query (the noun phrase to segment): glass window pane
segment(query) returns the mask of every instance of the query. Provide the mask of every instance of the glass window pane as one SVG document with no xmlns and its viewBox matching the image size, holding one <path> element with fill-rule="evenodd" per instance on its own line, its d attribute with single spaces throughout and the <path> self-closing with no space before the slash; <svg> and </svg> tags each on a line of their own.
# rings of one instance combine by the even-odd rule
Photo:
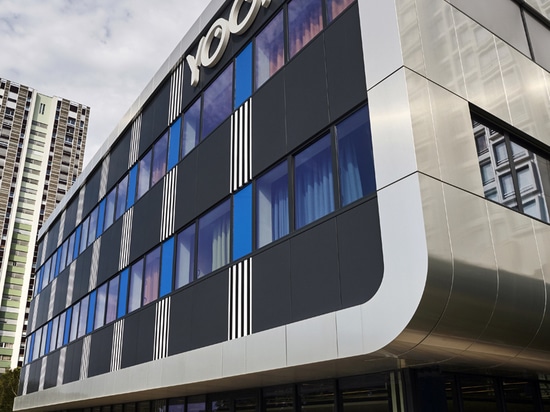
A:
<svg viewBox="0 0 550 412">
<path fill-rule="evenodd" d="M 489 184 L 490 183 L 494 181 L 495 177 L 494 169 L 493 168 L 492 163 L 488 162 L 489 163 L 481 164 L 480 166 L 482 178 L 483 185 Z"/>
<path fill-rule="evenodd" d="M 510 197 L 515 195 L 515 191 L 513 183 L 513 181 L 511 173 L 506 173 L 508 174 L 505 174 L 500 177 L 501 187 L 503 193 L 503 197 L 505 198 Z"/>
<path fill-rule="evenodd" d="M 228 201 L 222 204 L 199 220 L 198 251 L 197 277 L 199 278 L 229 263 L 230 253 L 230 202 Z"/>
<path fill-rule="evenodd" d="M 183 398 L 173 398 L 168 400 L 168 408 L 167 412 L 185 412 L 185 398 L 181 397 Z"/>
<path fill-rule="evenodd" d="M 117 318 L 120 318 L 126 314 L 129 288 L 128 289 L 129 277 L 129 269 L 127 268 L 121 272 L 120 276 L 119 295 L 118 299 Z"/>
<path fill-rule="evenodd" d="M 476 132 L 475 139 L 476 146 L 478 155 L 480 155 L 486 152 L 487 152 L 488 148 L 487 139 L 485 131 L 487 129 L 483 128 L 482 129 Z"/>
<path fill-rule="evenodd" d="M 72 308 L 71 322 L 70 331 L 70 342 L 74 341 L 77 337 L 78 331 L 78 324 L 79 316 L 80 302 L 77 302 Z"/>
<path fill-rule="evenodd" d="M 317 412 L 330 411 L 330 412 L 334 411 L 335 391 L 335 385 L 333 381 L 325 381 L 321 382 L 305 383 L 299 385 L 299 392 L 301 403 L 301 411 L 313 411 Z"/>
<path fill-rule="evenodd" d="M 173 280 L 174 251 L 174 236 L 165 241 L 162 245 L 161 272 L 160 287 L 159 296 L 162 297 L 172 292 Z"/>
<path fill-rule="evenodd" d="M 286 387 L 270 388 L 264 389 L 262 395 L 264 406 L 264 410 L 267 412 L 295 412 L 294 403 L 294 391 L 292 386 L 284 386 Z"/>
<path fill-rule="evenodd" d="M 181 150 L 181 158 L 185 157 L 197 144 L 199 139 L 200 123 L 201 101 L 199 98 L 184 114 L 184 122 L 182 139 Z"/>
<path fill-rule="evenodd" d="M 484 412 L 497 411 L 497 405 L 494 386 L 492 378 L 484 377 L 461 377 L 460 380 L 461 394 L 464 410 L 467 411 Z"/>
<path fill-rule="evenodd" d="M 175 288 L 179 288 L 187 284 L 193 280 L 194 268 L 195 230 L 195 225 L 189 227 L 179 234 L 177 238 L 176 265 Z"/>
<path fill-rule="evenodd" d="M 252 185 L 250 184 L 243 188 L 238 192 L 234 194 L 233 217 L 233 260 L 236 260 L 246 255 L 252 251 Z"/>
<path fill-rule="evenodd" d="M 68 240 L 66 240 L 63 244 L 61 248 L 61 257 L 59 265 L 61 267 L 59 268 L 60 272 L 64 270 L 66 266 L 67 258 L 68 244 Z"/>
<path fill-rule="evenodd" d="M 128 187 L 128 175 L 126 175 L 121 181 L 118 185 L 117 193 L 116 206 L 116 211 L 115 220 L 121 217 L 124 213 L 126 209 L 126 202 Z"/>
<path fill-rule="evenodd" d="M 89 301 L 89 296 L 87 296 L 81 300 L 80 305 L 79 319 L 78 326 L 78 337 L 84 336 L 86 332 L 87 320 Z"/>
<path fill-rule="evenodd" d="M 205 138 L 227 118 L 228 118 L 232 111 L 233 103 L 232 95 L 233 93 L 233 63 L 205 90 L 203 97 L 203 107 L 202 120 L 201 139 Z"/>
<path fill-rule="evenodd" d="M 127 197 L 126 210 L 133 206 L 135 201 L 137 183 L 138 169 L 139 164 L 135 164 L 130 170 L 128 176 L 128 192 Z"/>
<path fill-rule="evenodd" d="M 331 154 L 330 137 L 331 136 L 327 135 L 297 155 L 295 161 L 295 181 L 296 221 L 296 228 L 300 228 L 334 211 L 334 193 Z"/>
<path fill-rule="evenodd" d="M 117 308 L 119 288 L 119 276 L 118 276 L 109 281 L 108 290 L 106 310 L 105 323 L 109 323 L 115 320 L 117 316 Z"/>
<path fill-rule="evenodd" d="M 116 194 L 117 196 L 116 190 L 116 186 L 106 197 L 105 211 L 104 222 L 104 228 L 105 230 L 111 226 L 115 218 L 115 210 Z"/>
<path fill-rule="evenodd" d="M 59 323 L 59 317 L 55 317 L 51 323 L 52 325 L 50 337 L 50 343 L 49 347 L 50 351 L 56 350 L 57 346 L 58 333 Z"/>
<path fill-rule="evenodd" d="M 256 199 L 257 205 L 257 239 L 258 247 L 261 247 L 286 235 L 289 233 L 288 181 L 288 166 L 286 160 L 257 180 L 257 195 Z"/>
<path fill-rule="evenodd" d="M 91 213 L 89 218 L 90 224 L 88 231 L 88 245 L 90 245 L 95 241 L 97 232 L 98 209 L 98 207 L 97 206 Z"/>
<path fill-rule="evenodd" d="M 535 180 L 532 170 L 528 167 L 524 167 L 524 168 L 517 170 L 518 185 L 520 192 L 524 192 L 529 190 L 536 189 Z"/>
<path fill-rule="evenodd" d="M 339 383 L 340 396 L 342 400 L 342 412 L 368 411 L 388 411 L 392 410 L 391 405 L 391 394 L 389 380 L 386 375 L 381 374 L 379 375 L 368 375 L 341 379 Z"/>
<path fill-rule="evenodd" d="M 139 161 L 139 172 L 137 188 L 137 199 L 141 198 L 149 189 L 150 185 L 151 165 L 151 150 Z"/>
<path fill-rule="evenodd" d="M 63 341 L 64 337 L 65 326 L 66 316 L 66 312 L 63 312 L 62 314 L 58 316 L 59 321 L 59 325 L 57 333 L 57 340 L 56 349 L 60 348 L 64 343 Z"/>
<path fill-rule="evenodd" d="M 63 345 L 64 345 L 68 344 L 70 336 L 71 324 L 72 315 L 73 309 L 72 307 L 69 307 L 65 313 L 66 314 L 65 319 L 65 325 L 63 337 Z"/>
<path fill-rule="evenodd" d="M 102 326 L 103 326 L 105 317 L 106 304 L 107 294 L 107 290 L 108 284 L 104 284 L 97 290 L 96 305 L 95 315 L 94 320 L 94 330 Z"/>
<path fill-rule="evenodd" d="M 69 240 L 68 249 L 67 262 L 67 266 L 74 260 L 75 248 L 75 241 L 76 235 L 78 230 L 74 232 L 70 236 Z"/>
<path fill-rule="evenodd" d="M 507 161 L 508 160 L 508 156 L 505 142 L 503 141 L 493 146 L 496 160 L 498 164 L 500 164 Z"/>
<path fill-rule="evenodd" d="M 255 87 L 258 88 L 263 84 L 284 65 L 285 58 L 284 41 L 284 34 L 283 13 L 281 10 L 277 15 L 259 34 L 256 38 L 255 43 Z"/>
<path fill-rule="evenodd" d="M 159 293 L 160 271 L 160 262 L 161 248 L 159 247 L 149 253 L 145 258 L 145 267 L 143 289 L 143 293 L 142 304 L 145 305 L 158 299 Z"/>
<path fill-rule="evenodd" d="M 234 108 L 238 107 L 246 101 L 250 96 L 252 92 L 252 44 L 250 44 L 235 58 L 235 87 Z"/>
<path fill-rule="evenodd" d="M 327 13 L 328 21 L 330 22 L 340 14 L 350 5 L 355 1 L 353 0 L 327 0 Z"/>
<path fill-rule="evenodd" d="M 289 52 L 291 58 L 315 37 L 323 28 L 322 5 L 321 0 L 293 0 L 288 4 L 289 46 Z"/>
<path fill-rule="evenodd" d="M 171 125 L 169 135 L 169 142 L 168 157 L 167 170 L 171 169 L 178 163 L 179 157 L 180 148 L 181 128 L 181 117 L 177 117 L 179 118 Z"/>
<path fill-rule="evenodd" d="M 165 175 L 166 171 L 167 160 L 168 146 L 168 133 L 165 133 L 155 144 L 153 150 L 153 157 L 152 172 L 151 187 L 155 184 Z"/>
<path fill-rule="evenodd" d="M 338 141 L 338 155 L 341 191 L 341 201 L 344 206 L 375 191 L 375 180 L 369 117 L 368 109 L 365 107 L 358 111 L 336 126 L 336 130 Z"/>
<path fill-rule="evenodd" d="M 143 273 L 143 268 L 144 264 L 143 259 L 135 263 L 131 268 L 130 279 L 130 283 L 128 303 L 128 312 L 132 312 L 134 310 L 139 308 L 141 304 L 141 296 Z"/>
<path fill-rule="evenodd" d="M 187 403 L 187 412 L 205 412 L 206 410 L 206 404 L 204 396 L 193 396 L 188 398 Z"/>
</svg>

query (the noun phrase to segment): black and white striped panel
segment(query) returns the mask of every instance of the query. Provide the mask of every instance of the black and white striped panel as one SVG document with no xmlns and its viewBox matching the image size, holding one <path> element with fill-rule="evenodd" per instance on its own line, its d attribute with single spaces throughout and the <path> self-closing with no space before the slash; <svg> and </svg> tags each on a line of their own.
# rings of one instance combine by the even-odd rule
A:
<svg viewBox="0 0 550 412">
<path fill-rule="evenodd" d="M 133 208 L 130 208 L 123 216 L 122 230 L 121 237 L 121 242 L 119 260 L 119 271 L 126 267 L 129 263 L 130 248 L 133 217 Z"/>
<path fill-rule="evenodd" d="M 101 199 L 106 195 L 109 170 L 110 162 L 110 155 L 108 155 L 102 162 L 102 166 L 100 180 L 99 195 L 99 199 Z"/>
<path fill-rule="evenodd" d="M 184 69 L 183 62 L 178 65 L 174 71 L 171 76 L 171 85 L 170 92 L 169 109 L 169 113 L 168 124 L 172 123 L 178 116 L 182 110 L 183 79 Z"/>
<path fill-rule="evenodd" d="M 124 319 L 122 319 L 114 324 L 113 333 L 113 338 L 112 342 L 111 355 L 110 370 L 111 372 L 119 370 L 121 368 L 122 352 L 123 341 L 124 327 Z"/>
<path fill-rule="evenodd" d="M 250 181 L 252 173 L 252 141 L 251 137 L 252 133 L 252 100 L 251 98 L 238 108 L 231 116 L 231 160 L 230 183 L 230 188 L 231 192 L 235 192 Z"/>
<path fill-rule="evenodd" d="M 83 343 L 82 351 L 81 355 L 80 380 L 86 379 L 88 377 L 89 367 L 90 350 L 91 344 L 91 335 L 88 335 L 84 338 Z"/>
<path fill-rule="evenodd" d="M 176 165 L 168 174 L 164 176 L 163 183 L 163 192 L 162 205 L 161 218 L 160 241 L 162 242 L 174 233 L 175 223 L 176 189 L 177 191 L 177 171 L 178 167 Z"/>
<path fill-rule="evenodd" d="M 134 121 L 132 125 L 130 146 L 128 162 L 128 169 L 137 161 L 139 152 L 139 146 L 141 130 L 142 117 L 141 113 Z"/>
<path fill-rule="evenodd" d="M 39 382 L 39 388 L 38 390 L 40 391 L 44 389 L 45 378 L 46 374 L 46 370 L 48 361 L 48 357 L 46 355 L 42 360 L 40 373 Z"/>
<path fill-rule="evenodd" d="M 67 348 L 66 346 L 62 348 L 61 347 L 60 351 L 58 368 L 57 381 L 57 385 L 55 386 L 61 386 L 63 383 L 64 369 L 65 371 L 66 354 Z"/>
<path fill-rule="evenodd" d="M 229 321 L 228 336 L 229 340 L 235 339 L 249 335 L 251 331 L 252 311 L 251 313 L 252 299 L 252 257 L 236 264 L 230 268 L 229 283 Z"/>
<path fill-rule="evenodd" d="M 52 319 L 53 317 L 54 303 L 55 303 L 56 293 L 57 282 L 58 278 L 55 278 L 51 283 L 50 291 L 50 295 L 48 311 L 48 319 Z"/>
<path fill-rule="evenodd" d="M 153 356 L 155 360 L 164 358 L 168 356 L 169 321 L 170 314 L 171 298 L 169 297 L 156 303 L 155 314 L 154 349 Z"/>
<path fill-rule="evenodd" d="M 102 238 L 100 237 L 93 242 L 92 256 L 92 260 L 90 268 L 89 283 L 88 291 L 90 292 L 96 288 L 97 286 L 98 269 L 99 263 L 99 258 L 101 247 L 101 242 Z"/>
</svg>

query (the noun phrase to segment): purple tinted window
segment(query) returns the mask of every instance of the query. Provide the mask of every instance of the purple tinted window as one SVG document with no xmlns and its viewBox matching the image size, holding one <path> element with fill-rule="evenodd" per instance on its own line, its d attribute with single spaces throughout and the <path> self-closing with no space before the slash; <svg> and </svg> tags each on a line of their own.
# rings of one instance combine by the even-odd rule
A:
<svg viewBox="0 0 550 412">
<path fill-rule="evenodd" d="M 289 34 L 289 49 L 290 57 L 292 57 L 307 44 L 323 29 L 322 6 L 321 0 L 294 0 L 288 4 Z"/>
<path fill-rule="evenodd" d="M 159 293 L 160 267 L 160 256 L 161 248 L 159 247 L 147 255 L 145 259 L 145 268 L 143 290 L 143 297 L 142 304 L 145 305 L 158 299 Z"/>
<path fill-rule="evenodd" d="M 116 319 L 117 311 L 118 295 L 119 283 L 119 275 L 109 282 L 107 298 L 107 302 L 105 322 L 106 324 L 111 322 Z"/>
<path fill-rule="evenodd" d="M 205 90 L 203 97 L 203 106 L 202 123 L 201 138 L 205 138 L 231 114 L 233 101 L 232 97 L 233 91 L 233 63 Z"/>
<path fill-rule="evenodd" d="M 330 22 L 340 14 L 350 5 L 355 1 L 353 0 L 327 0 L 327 13 L 328 21 Z"/>
<path fill-rule="evenodd" d="M 116 191 L 116 187 L 107 195 L 106 199 L 105 210 L 104 225 L 104 229 L 106 229 L 111 226 L 114 220 L 115 212 Z"/>
<path fill-rule="evenodd" d="M 139 308 L 141 304 L 141 295 L 143 276 L 143 259 L 133 265 L 131 269 L 130 279 L 130 283 L 128 305 L 128 312 L 132 311 Z"/>
<path fill-rule="evenodd" d="M 119 183 L 118 188 L 117 194 L 116 209 L 116 215 L 115 219 L 118 219 L 125 211 L 126 205 L 126 201 L 128 185 L 128 175 L 126 175 L 123 180 Z"/>
<path fill-rule="evenodd" d="M 137 197 L 138 199 L 142 197 L 149 189 L 150 185 L 151 165 L 151 150 L 140 160 L 139 165 L 138 186 Z"/>
<path fill-rule="evenodd" d="M 175 279 L 175 288 L 179 288 L 187 284 L 193 280 L 194 257 L 195 243 L 195 224 L 179 234 L 177 238 L 176 274 Z"/>
<path fill-rule="evenodd" d="M 104 323 L 106 303 L 107 293 L 107 284 L 103 284 L 97 291 L 96 306 L 94 324 L 94 329 L 101 327 Z"/>
<path fill-rule="evenodd" d="M 152 175 L 151 186 L 158 182 L 166 173 L 167 158 L 168 140 L 168 133 L 166 133 L 155 143 L 153 151 L 153 156 Z"/>
<path fill-rule="evenodd" d="M 230 253 L 230 201 L 225 202 L 199 220 L 198 251 L 197 274 L 197 279 L 229 263 Z"/>
<path fill-rule="evenodd" d="M 257 37 L 255 43 L 255 87 L 258 88 L 283 66 L 285 61 L 284 44 L 284 33 L 283 14 L 281 11 L 262 31 Z"/>
<path fill-rule="evenodd" d="M 197 144 L 199 139 L 200 121 L 201 101 L 199 98 L 184 114 L 184 122 L 182 139 L 181 150 L 181 158 L 185 157 Z"/>
</svg>

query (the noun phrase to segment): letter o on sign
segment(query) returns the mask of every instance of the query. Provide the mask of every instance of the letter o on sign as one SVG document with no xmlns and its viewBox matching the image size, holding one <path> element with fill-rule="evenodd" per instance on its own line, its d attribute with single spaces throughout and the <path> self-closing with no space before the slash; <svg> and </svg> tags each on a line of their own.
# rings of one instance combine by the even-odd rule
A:
<svg viewBox="0 0 550 412">
<path fill-rule="evenodd" d="M 225 51 L 229 41 L 230 35 L 229 25 L 227 20 L 220 18 L 214 22 L 210 29 L 205 37 L 205 39 L 201 53 L 201 62 L 204 67 L 212 67 L 217 64 L 222 57 Z M 219 42 L 214 52 L 212 54 L 210 51 L 214 37 L 219 38 Z"/>
<path fill-rule="evenodd" d="M 235 0 L 232 6 L 229 17 L 229 28 L 232 34 L 240 35 L 246 32 L 250 27 L 253 23 L 258 13 L 261 6 L 261 0 Z M 238 20 L 240 11 L 244 1 L 251 2 L 250 8 L 247 14 L 239 24 Z"/>
</svg>

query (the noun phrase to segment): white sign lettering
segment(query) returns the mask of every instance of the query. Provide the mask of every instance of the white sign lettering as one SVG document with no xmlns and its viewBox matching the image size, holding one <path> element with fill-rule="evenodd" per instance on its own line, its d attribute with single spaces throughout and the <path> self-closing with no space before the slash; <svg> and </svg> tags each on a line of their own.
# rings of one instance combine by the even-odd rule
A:
<svg viewBox="0 0 550 412">
<path fill-rule="evenodd" d="M 201 38 L 195 56 L 187 55 L 186 60 L 191 71 L 191 85 L 195 87 L 198 85 L 200 78 L 200 67 L 214 67 L 221 59 L 228 45 L 231 34 L 240 35 L 244 34 L 250 27 L 256 18 L 261 7 L 268 8 L 272 0 L 235 0 L 231 8 L 228 20 L 221 18 L 217 19 L 210 28 L 206 35 Z M 245 1 L 251 4 L 246 16 L 245 15 L 239 23 L 239 16 L 242 6 Z M 212 44 L 215 38 L 219 39 L 216 49 L 212 50 Z"/>
</svg>

